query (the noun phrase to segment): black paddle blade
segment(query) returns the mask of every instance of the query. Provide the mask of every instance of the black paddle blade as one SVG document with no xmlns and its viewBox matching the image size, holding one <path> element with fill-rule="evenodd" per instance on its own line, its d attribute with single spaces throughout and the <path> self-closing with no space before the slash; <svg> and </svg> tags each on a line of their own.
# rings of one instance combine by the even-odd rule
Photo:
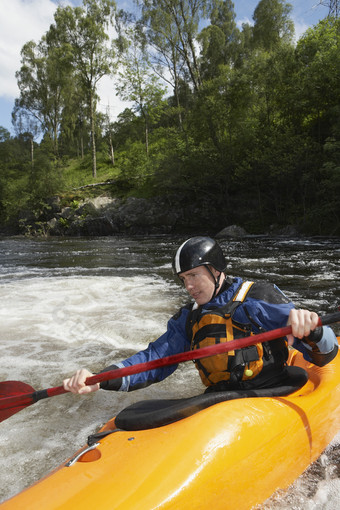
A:
<svg viewBox="0 0 340 510">
<path fill-rule="evenodd" d="M 4 382 L 0 382 L 0 422 L 1 422 L 25 408 L 34 403 L 34 401 L 30 396 L 35 390 L 30 385 L 17 381 L 6 381 Z M 23 397 L 22 401 L 17 401 L 17 403 L 11 402 L 11 397 L 19 397 L 22 395 Z"/>
</svg>

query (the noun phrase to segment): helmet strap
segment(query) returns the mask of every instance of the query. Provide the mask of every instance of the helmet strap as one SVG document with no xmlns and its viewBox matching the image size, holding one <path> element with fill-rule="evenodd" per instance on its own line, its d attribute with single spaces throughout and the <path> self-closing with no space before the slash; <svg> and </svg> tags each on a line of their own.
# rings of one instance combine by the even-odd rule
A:
<svg viewBox="0 0 340 510">
<path fill-rule="evenodd" d="M 221 271 L 217 278 L 216 279 L 213 273 L 209 267 L 209 266 L 205 265 L 206 269 L 208 270 L 212 277 L 214 281 L 215 285 L 214 291 L 212 296 L 211 299 L 212 300 L 217 294 L 218 289 L 220 284 L 220 280 L 222 272 Z"/>
</svg>

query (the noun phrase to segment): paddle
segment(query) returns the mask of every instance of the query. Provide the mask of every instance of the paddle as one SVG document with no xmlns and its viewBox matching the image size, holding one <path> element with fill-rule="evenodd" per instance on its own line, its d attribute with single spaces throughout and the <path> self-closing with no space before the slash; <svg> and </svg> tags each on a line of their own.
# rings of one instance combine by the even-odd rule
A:
<svg viewBox="0 0 340 510">
<path fill-rule="evenodd" d="M 291 334 L 292 330 L 291 326 L 286 326 L 263 333 L 210 346 L 192 351 L 184 352 L 155 360 L 100 373 L 90 377 L 86 380 L 86 384 L 90 385 L 142 372 L 191 360 L 194 360 L 238 349 L 259 343 L 265 342 Z M 0 422 L 3 421 L 26 407 L 33 404 L 39 400 L 63 394 L 69 392 L 61 386 L 35 391 L 30 385 L 17 381 L 6 381 L 0 383 Z M 336 312 L 319 318 L 318 326 L 331 324 L 336 322 L 340 322 L 340 312 Z"/>
</svg>

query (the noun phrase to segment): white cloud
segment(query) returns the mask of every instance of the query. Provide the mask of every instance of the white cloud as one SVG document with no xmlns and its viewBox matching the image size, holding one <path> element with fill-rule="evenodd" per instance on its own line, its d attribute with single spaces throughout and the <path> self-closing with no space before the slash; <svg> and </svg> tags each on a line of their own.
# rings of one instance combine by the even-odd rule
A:
<svg viewBox="0 0 340 510">
<path fill-rule="evenodd" d="M 294 24 L 295 31 L 294 38 L 296 42 L 305 32 L 309 27 L 310 29 L 311 24 L 309 24 L 300 18 L 295 16 L 292 17 Z M 251 20 L 246 16 L 242 18 L 237 20 L 237 25 L 240 30 L 242 29 L 242 25 L 245 24 L 249 24 L 250 26 L 254 26 L 254 20 Z"/>
<path fill-rule="evenodd" d="M 0 97 L 5 100 L 12 101 L 19 95 L 15 74 L 20 68 L 21 61 L 20 52 L 24 44 L 31 40 L 38 42 L 46 32 L 54 21 L 54 14 L 58 5 L 72 5 L 71 1 L 59 0 L 1 0 L 0 33 Z M 110 105 L 111 119 L 115 120 L 116 117 L 128 103 L 122 103 L 115 93 L 113 80 L 108 77 L 105 77 L 99 82 L 98 91 L 101 97 L 100 110 L 106 112 L 107 105 Z"/>
<path fill-rule="evenodd" d="M 80 5 L 82 0 L 0 0 L 1 11 L 0 22 L 0 99 L 2 104 L 13 104 L 15 99 L 19 94 L 15 74 L 20 68 L 20 52 L 24 44 L 31 40 L 38 42 L 54 20 L 54 13 L 58 5 Z M 105 112 L 108 104 L 110 105 L 111 119 L 115 120 L 116 116 L 129 104 L 122 103 L 115 93 L 114 88 L 114 80 L 106 77 L 99 82 L 98 90 L 101 97 L 100 110 Z M 319 9 L 306 11 L 306 1 L 302 0 L 303 12 L 299 15 L 294 16 L 297 40 L 313 22 L 317 22 L 320 15 Z M 253 25 L 253 21 L 248 17 L 251 13 L 242 12 L 241 18 L 236 21 L 240 29 L 243 22 Z M 133 6 L 131 0 L 118 0 L 119 7 L 124 7 L 130 11 Z M 6 113 L 0 111 L 0 125 L 8 125 L 9 119 L 2 118 Z M 248 11 L 251 5 L 247 5 Z"/>
<path fill-rule="evenodd" d="M 0 95 L 12 99 L 18 96 L 18 90 L 15 75 L 16 71 L 20 68 L 20 52 L 24 44 L 31 40 L 39 41 L 42 36 L 48 29 L 53 20 L 53 16 L 56 9 L 56 4 L 51 0 L 1 0 L 0 33 Z"/>
<path fill-rule="evenodd" d="M 114 80 L 108 76 L 104 76 L 99 82 L 97 91 L 100 98 L 98 110 L 104 113 L 109 113 L 109 115 L 111 122 L 116 121 L 117 117 L 124 109 L 132 106 L 132 103 L 128 102 L 122 102 L 116 94 L 114 87 Z"/>
<path fill-rule="evenodd" d="M 250 24 L 248 25 L 252 26 L 254 25 L 254 21 L 249 19 L 246 15 L 244 18 L 238 19 L 236 23 L 238 28 L 241 29 L 243 24 Z"/>
<path fill-rule="evenodd" d="M 298 41 L 300 38 L 306 31 L 310 26 L 304 22 L 302 22 L 298 20 L 295 19 L 294 21 L 295 31 L 294 37 L 295 41 Z"/>
</svg>

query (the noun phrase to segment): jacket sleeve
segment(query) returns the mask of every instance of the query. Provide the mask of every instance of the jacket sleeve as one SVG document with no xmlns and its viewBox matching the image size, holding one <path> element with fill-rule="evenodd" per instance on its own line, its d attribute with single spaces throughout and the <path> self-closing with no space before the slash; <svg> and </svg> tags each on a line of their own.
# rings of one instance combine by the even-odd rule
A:
<svg viewBox="0 0 340 510">
<path fill-rule="evenodd" d="M 257 282 L 250 290 L 245 300 L 240 307 L 237 308 L 234 318 L 242 323 L 249 323 L 252 329 L 255 334 L 264 331 L 280 328 L 286 326 L 289 314 L 294 305 L 282 292 L 278 287 L 268 282 Z"/>
<path fill-rule="evenodd" d="M 154 360 L 189 350 L 190 344 L 185 331 L 186 321 L 189 311 L 189 307 L 182 307 L 178 313 L 169 320 L 166 332 L 153 342 L 150 343 L 147 348 L 116 364 L 104 369 L 103 372 L 118 368 L 125 367 Z M 174 372 L 178 365 L 163 367 L 149 371 L 136 374 L 119 379 L 105 382 L 100 385 L 102 389 L 124 391 L 133 391 L 163 380 Z"/>
<path fill-rule="evenodd" d="M 324 326 L 318 328 L 307 337 L 305 337 L 301 340 L 295 338 L 293 346 L 301 352 L 302 352 L 305 359 L 320 367 L 324 366 L 334 359 L 338 351 L 338 342 L 334 332 L 330 327 Z"/>
<path fill-rule="evenodd" d="M 243 307 L 243 321 L 247 315 L 253 326 L 253 331 L 256 333 L 262 330 L 267 330 L 279 328 L 286 326 L 290 310 L 295 306 L 277 287 L 266 282 L 261 282 L 250 291 Z M 338 351 L 338 343 L 335 335 L 331 328 L 327 327 L 319 327 L 307 337 L 301 340 L 297 338 L 294 339 L 293 347 L 301 352 L 306 360 L 313 363 L 318 366 L 323 366 L 330 362 L 336 355 Z"/>
</svg>

